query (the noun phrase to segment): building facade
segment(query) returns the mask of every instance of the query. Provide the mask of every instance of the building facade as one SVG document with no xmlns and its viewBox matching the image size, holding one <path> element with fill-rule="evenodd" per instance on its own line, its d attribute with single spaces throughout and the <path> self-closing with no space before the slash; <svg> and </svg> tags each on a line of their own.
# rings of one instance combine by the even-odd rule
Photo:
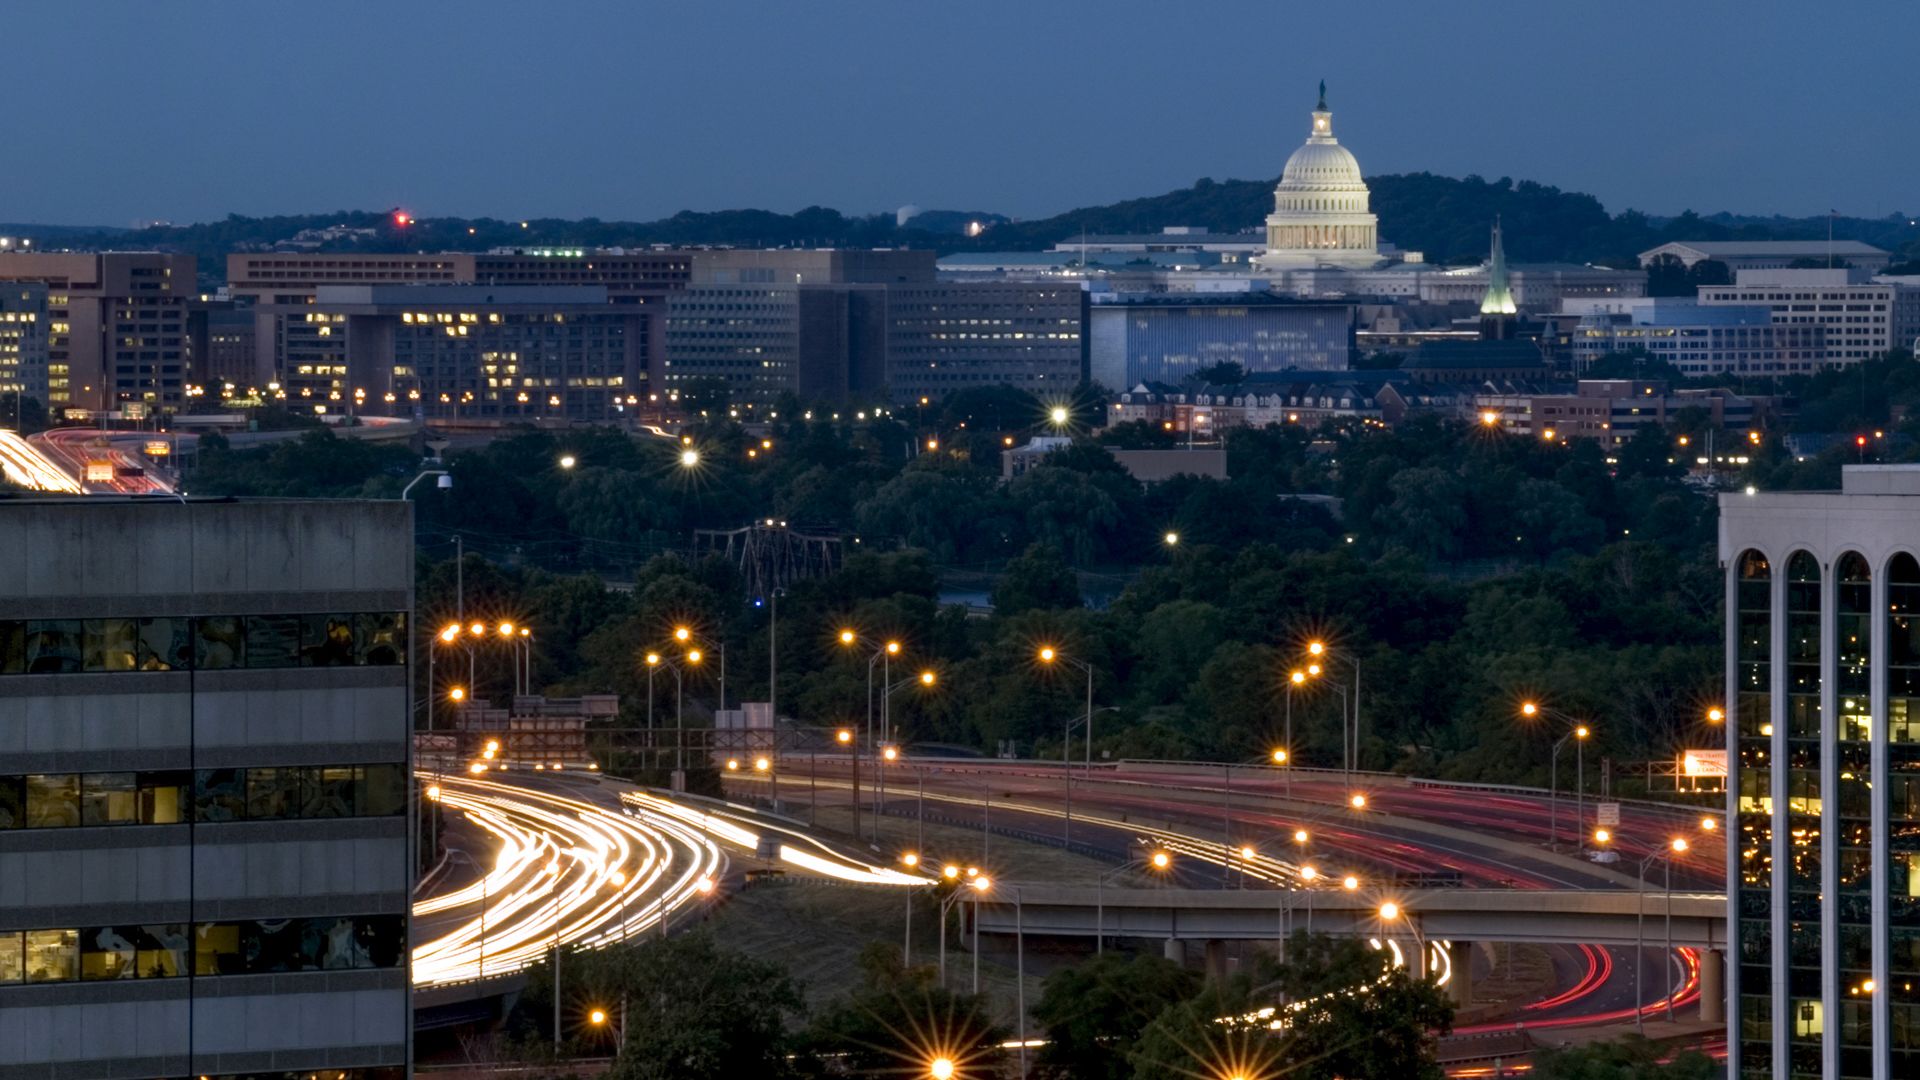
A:
<svg viewBox="0 0 1920 1080">
<path fill-rule="evenodd" d="M 1824 366 L 1848 365 L 1880 357 L 1894 347 L 1907 348 L 1912 344 L 1913 328 L 1920 327 L 1920 289 L 1890 281 L 1876 283 L 1867 271 L 1856 269 L 1757 269 L 1737 271 L 1734 286 L 1700 286 L 1698 295 L 1701 306 L 1755 306 L 1767 308 L 1774 324 L 1823 328 Z"/>
<path fill-rule="evenodd" d="M 663 361 L 666 297 L 688 283 L 692 257 L 685 251 L 566 248 L 504 248 L 482 253 L 394 254 L 338 253 L 237 253 L 228 256 L 229 291 L 237 302 L 252 305 L 256 316 L 254 365 L 245 385 L 289 384 L 306 355 L 326 352 L 300 318 L 300 306 L 313 304 L 322 286 L 475 285 L 496 287 L 561 286 L 601 288 L 605 302 L 637 316 L 641 365 L 624 383 L 625 396 L 644 403 L 657 385 L 661 373 L 654 369 Z"/>
<path fill-rule="evenodd" d="M 1007 385 L 1044 397 L 1070 397 L 1087 375 L 1087 293 L 1075 284 L 971 283 L 937 283 L 892 285 L 887 290 L 887 343 L 886 386 L 891 403 L 903 405 L 973 387 Z"/>
<path fill-rule="evenodd" d="M 1573 393 L 1545 391 L 1538 387 L 1490 388 L 1475 396 L 1474 409 L 1481 421 L 1506 431 L 1557 441 L 1579 439 L 1597 440 L 1610 451 L 1630 442 L 1645 427 L 1664 427 L 1686 411 L 1699 410 L 1710 427 L 1735 434 L 1729 445 L 1744 448 L 1756 421 L 1756 402 L 1723 389 L 1673 390 L 1662 381 L 1596 379 L 1577 381 Z M 1744 456 L 1733 463 L 1745 464 Z"/>
<path fill-rule="evenodd" d="M 1354 155 L 1335 139 L 1323 82 L 1319 100 L 1312 113 L 1308 140 L 1288 158 L 1274 196 L 1275 209 L 1266 219 L 1266 251 L 1255 260 L 1262 269 L 1326 266 L 1370 268 L 1384 261 L 1379 249 L 1378 218 L 1369 208 L 1370 194 Z"/>
<path fill-rule="evenodd" d="M 1642 268 L 1671 257 L 1689 269 L 1701 261 L 1719 262 L 1735 272 L 1745 269 L 1784 269 L 1809 260 L 1819 261 L 1831 258 L 1836 266 L 1845 265 L 1873 272 L 1885 269 L 1890 263 L 1889 252 L 1858 241 L 1686 241 L 1670 242 L 1641 253 L 1638 258 Z"/>
<path fill-rule="evenodd" d="M 1216 296 L 1193 294 L 1185 295 L 1122 296 L 1090 305 L 1088 319 L 1090 380 L 1111 390 L 1151 382 L 1176 384 L 1203 369 L 1227 362 L 1238 363 L 1246 374 L 1282 371 L 1342 371 L 1350 365 L 1354 343 L 1354 309 L 1345 304 L 1296 301 L 1264 294 Z"/>
<path fill-rule="evenodd" d="M 1920 1074 L 1920 474 L 1914 466 L 1847 466 L 1840 492 L 1721 495 L 1719 555 L 1725 571 L 1728 812 L 1735 825 L 1728 857 L 1730 947 L 1728 1042 L 1733 1075 L 1745 1080 L 1814 1077 L 1889 1080 Z"/>
<path fill-rule="evenodd" d="M 371 1080 L 405 1077 L 410 1059 L 408 629 L 411 607 L 411 505 L 401 502 L 230 500 L 145 502 L 105 499 L 17 501 L 0 508 L 0 684 L 0 1075 L 12 1080 L 315 1075 Z"/>
<path fill-rule="evenodd" d="M 401 415 L 479 422 L 522 422 L 549 419 L 611 421 L 639 404 L 646 358 L 645 315 L 634 306 L 609 304 L 604 286 L 351 285 L 317 287 L 312 302 L 264 305 L 256 310 L 276 326 L 284 365 L 279 384 L 288 406 L 301 411 Z"/>
<path fill-rule="evenodd" d="M 1706 305 L 1687 299 L 1647 298 L 1627 301 L 1619 305 L 1591 305 L 1571 337 L 1573 368 L 1579 373 L 1607 354 L 1639 350 L 1689 376 L 1727 373 L 1771 376 L 1810 373 L 1826 364 L 1825 328 L 1817 324 L 1776 323 L 1768 306 Z M 1577 301 L 1562 306 L 1575 308 Z"/>
<path fill-rule="evenodd" d="M 7 416 L 14 416 L 18 397 L 32 398 L 45 405 L 49 399 L 49 379 L 47 286 L 34 282 L 0 283 L 0 396 L 15 396 L 17 401 L 7 403 Z"/>
<path fill-rule="evenodd" d="M 132 404 L 150 409 L 176 409 L 184 400 L 192 363 L 187 310 L 196 290 L 196 260 L 191 256 L 143 252 L 115 252 L 88 254 L 0 252 L 0 282 L 38 282 L 48 286 L 48 406 L 56 416 L 66 409 L 118 410 Z"/>
</svg>

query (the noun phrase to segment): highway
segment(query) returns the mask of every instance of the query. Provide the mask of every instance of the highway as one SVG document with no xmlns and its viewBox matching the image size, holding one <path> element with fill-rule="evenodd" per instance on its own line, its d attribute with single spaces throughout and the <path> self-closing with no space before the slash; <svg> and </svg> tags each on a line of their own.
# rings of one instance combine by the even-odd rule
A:
<svg viewBox="0 0 1920 1080">
<path fill-rule="evenodd" d="M 49 457 L 31 442 L 12 430 L 0 429 L 0 474 L 12 483 L 33 490 L 65 494 L 80 494 L 84 491 L 77 478 L 62 463 Z"/>
<path fill-rule="evenodd" d="M 790 823 L 714 800 L 672 798 L 599 777 L 522 773 L 512 777 L 422 771 L 429 798 L 437 800 L 449 825 L 448 856 L 424 878 L 414 908 L 413 980 L 417 987 L 438 987 L 508 976 L 548 955 L 557 940 L 567 946 L 591 948 L 651 932 L 664 932 L 677 919 L 694 913 L 716 893 L 733 860 L 765 856 L 784 870 L 863 884 L 905 887 L 928 885 L 929 878 L 869 863 L 835 846 L 813 839 Z"/>
<path fill-rule="evenodd" d="M 86 493 L 134 495 L 149 494 L 174 494 L 177 486 L 173 471 L 154 462 L 141 449 L 150 441 L 165 442 L 171 449 L 175 440 L 192 441 L 197 436 L 104 430 L 87 428 L 54 428 L 29 437 L 28 441 L 77 481 Z M 89 476 L 89 463 L 107 467 L 111 472 Z"/>
</svg>

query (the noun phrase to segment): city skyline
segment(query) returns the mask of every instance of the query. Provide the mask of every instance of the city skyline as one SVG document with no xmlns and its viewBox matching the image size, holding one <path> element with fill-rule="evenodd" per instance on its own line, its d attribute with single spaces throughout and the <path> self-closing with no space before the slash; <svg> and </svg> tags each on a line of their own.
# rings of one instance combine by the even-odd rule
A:
<svg viewBox="0 0 1920 1080">
<path fill-rule="evenodd" d="M 40 155 L 34 180 L 9 184 L 0 217 L 22 222 L 104 226 L 401 205 L 422 216 L 660 218 L 682 210 L 834 208 L 872 214 L 907 204 L 1035 217 L 1188 186 L 1198 177 L 1260 179 L 1277 176 L 1319 79 L 1370 175 L 1415 172 L 1525 179 L 1595 195 L 1611 211 L 1882 215 L 1910 210 L 1902 181 L 1920 168 L 1920 148 L 1892 137 L 1904 118 L 1881 73 L 1896 71 L 1916 17 L 1904 6 L 1851 7 L 1844 21 L 1805 26 L 1784 5 L 1687 7 L 1589 16 L 1571 12 L 1401 8 L 1351 13 L 1223 5 L 1203 24 L 1145 7 L 1048 7 L 1001 19 L 993 8 L 903 13 L 882 5 L 847 4 L 836 19 L 772 8 L 753 20 L 722 19 L 710 10 L 580 3 L 543 13 L 529 34 L 513 5 L 480 2 L 455 21 L 427 7 L 330 7 L 323 25 L 297 9 L 212 4 L 177 10 L 165 21 L 103 18 L 89 42 L 87 79 L 74 79 L 71 49 L 30 50 L 11 61 L 0 83 L 25 101 L 60 87 L 61 152 Z M 61 41 L 63 12 L 46 4 L 14 12 L 21 40 Z M 0 124 L 16 145 L 32 139 L 45 114 L 21 109 Z M 1782 57 L 1808 77 L 1775 78 Z"/>
</svg>

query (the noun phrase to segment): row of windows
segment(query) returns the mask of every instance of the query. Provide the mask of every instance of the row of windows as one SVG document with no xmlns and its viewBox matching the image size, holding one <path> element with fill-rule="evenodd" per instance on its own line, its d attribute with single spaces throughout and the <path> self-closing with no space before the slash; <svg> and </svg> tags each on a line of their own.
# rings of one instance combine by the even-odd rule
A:
<svg viewBox="0 0 1920 1080">
<path fill-rule="evenodd" d="M 405 920 L 401 915 L 319 917 L 194 924 L 174 923 L 0 932 L 0 985 L 84 981 L 391 968 L 402 965 L 405 955 Z"/>
<path fill-rule="evenodd" d="M 0 830 L 123 825 L 164 825 L 189 821 L 217 822 L 393 816 L 404 812 L 408 796 L 405 765 L 396 764 L 296 766 L 97 773 L 64 773 L 0 776 Z"/>
<path fill-rule="evenodd" d="M 0 674 L 60 674 L 100 672 L 397 665 L 406 662 L 405 614 L 384 612 L 349 614 L 178 616 L 0 621 Z"/>
</svg>

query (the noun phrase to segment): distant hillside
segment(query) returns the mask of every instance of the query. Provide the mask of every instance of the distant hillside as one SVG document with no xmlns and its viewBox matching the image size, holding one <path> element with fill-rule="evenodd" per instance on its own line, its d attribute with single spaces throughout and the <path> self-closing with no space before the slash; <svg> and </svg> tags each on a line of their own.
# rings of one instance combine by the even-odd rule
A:
<svg viewBox="0 0 1920 1080">
<path fill-rule="evenodd" d="M 990 213 L 928 210 L 898 228 L 893 213 L 853 216 L 818 206 L 787 215 L 759 210 L 684 212 L 651 222 L 545 219 L 524 222 L 494 219 L 420 218 L 400 226 L 391 212 L 357 211 L 259 218 L 231 216 L 219 222 L 129 230 L 0 225 L 0 234 L 36 236 L 44 246 L 153 248 L 199 254 L 209 277 L 223 273 L 222 256 L 234 250 L 263 250 L 305 231 L 346 227 L 322 240 L 320 249 L 389 252 L 420 250 L 478 250 L 511 245 L 642 247 L 649 245 L 915 247 L 939 250 L 1039 250 L 1087 233 L 1154 232 L 1168 226 L 1201 226 L 1224 233 L 1258 228 L 1271 207 L 1273 180 L 1200 180 L 1189 188 L 1102 206 L 1083 207 L 1038 220 L 1014 222 Z M 1503 218 L 1509 256 L 1518 261 L 1560 261 L 1628 266 L 1638 252 L 1670 240 L 1820 239 L 1826 235 L 1828 218 L 1743 217 L 1725 213 L 1656 218 L 1631 210 L 1610 216 L 1595 197 L 1526 181 L 1459 179 L 1414 172 L 1369 178 L 1382 239 L 1441 264 L 1472 263 L 1484 258 L 1492 219 Z M 1834 237 L 1873 243 L 1909 260 L 1920 259 L 1920 231 L 1901 214 L 1879 219 L 1835 218 Z M 974 219 L 990 225 L 981 236 L 967 238 L 963 226 Z"/>
</svg>

